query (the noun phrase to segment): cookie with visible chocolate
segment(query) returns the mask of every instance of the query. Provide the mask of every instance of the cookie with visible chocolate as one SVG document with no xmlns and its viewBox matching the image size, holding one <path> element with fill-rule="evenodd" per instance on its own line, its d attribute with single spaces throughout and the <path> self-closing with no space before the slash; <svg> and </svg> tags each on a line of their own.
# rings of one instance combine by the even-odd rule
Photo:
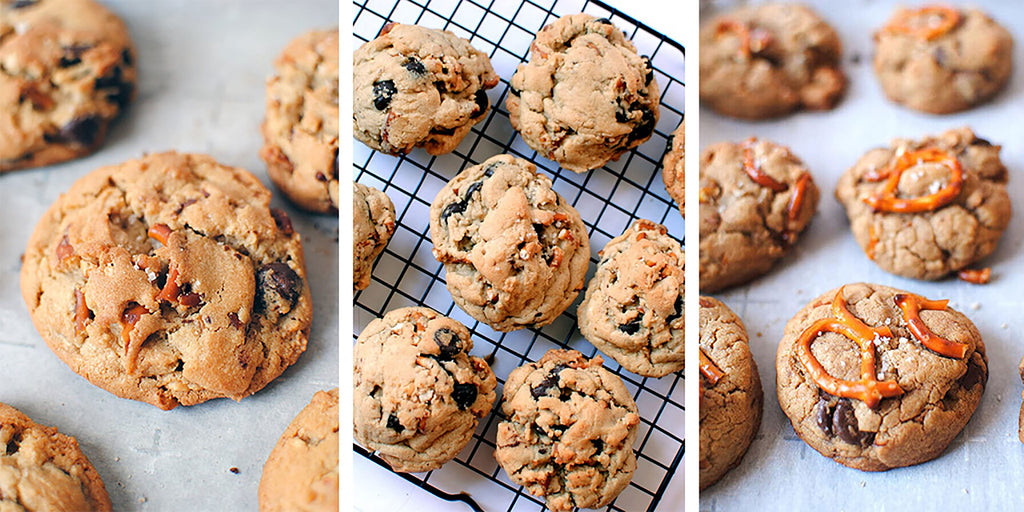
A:
<svg viewBox="0 0 1024 512">
<path fill-rule="evenodd" d="M 0 65 L 4 69 L 0 76 L 0 172 L 47 165 L 85 156 L 101 146 L 111 123 L 134 98 L 136 81 L 135 48 L 124 23 L 110 11 L 92 0 L 0 0 Z"/>
<path fill-rule="evenodd" d="M 80 179 L 46 211 L 33 233 L 24 254 L 21 275 L 21 292 L 38 332 L 54 353 L 78 374 L 115 395 L 168 409 L 221 397 L 239 400 L 260 390 L 296 360 L 306 347 L 312 311 L 301 241 L 285 212 L 269 208 L 271 194 L 253 175 L 241 169 L 224 166 L 204 155 L 170 153 L 155 154 L 96 170 Z"/>
<path fill-rule="evenodd" d="M 377 257 L 384 249 L 396 229 L 396 220 L 394 206 L 386 194 L 372 187 L 353 182 L 353 268 L 354 290 L 363 290 L 370 284 L 373 264 Z"/>
<path fill-rule="evenodd" d="M 685 217 L 685 119 L 671 135 L 667 151 L 663 159 L 662 177 L 667 193 L 677 202 L 681 214 Z"/>
</svg>

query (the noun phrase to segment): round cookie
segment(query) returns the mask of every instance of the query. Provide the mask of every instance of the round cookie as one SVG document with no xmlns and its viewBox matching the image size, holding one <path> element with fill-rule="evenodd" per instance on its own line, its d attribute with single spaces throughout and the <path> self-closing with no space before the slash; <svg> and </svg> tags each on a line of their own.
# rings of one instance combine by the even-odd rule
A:
<svg viewBox="0 0 1024 512">
<path fill-rule="evenodd" d="M 700 287 L 702 293 L 710 293 L 748 281 L 767 272 L 789 252 L 813 217 L 819 198 L 819 191 L 803 162 L 786 147 L 767 141 L 752 138 L 740 143 L 720 143 L 707 148 L 700 156 Z"/>
<path fill-rule="evenodd" d="M 306 347 L 312 311 L 300 237 L 283 211 L 269 209 L 270 193 L 254 176 L 241 169 L 221 165 L 206 155 L 161 153 L 99 169 L 80 179 L 49 208 L 37 225 L 22 259 L 21 290 L 36 328 L 52 350 L 75 372 L 116 396 L 147 402 L 165 410 L 224 396 L 239 400 L 260 390 L 296 360 Z"/>
<path fill-rule="evenodd" d="M 681 214 L 685 217 L 685 144 L 685 121 L 683 121 L 675 131 L 671 134 L 667 151 L 663 159 L 662 177 L 668 194 L 677 202 Z"/>
<path fill-rule="evenodd" d="M 110 124 L 134 98 L 136 77 L 134 46 L 123 22 L 108 10 L 91 0 L 0 0 L 0 67 L 4 68 L 0 76 L 0 172 L 47 165 L 80 157 L 92 153 L 102 144 Z"/>
<path fill-rule="evenodd" d="M 354 290 L 363 290 L 371 283 L 372 268 L 375 260 L 384 249 L 395 230 L 396 224 L 394 205 L 386 194 L 372 187 L 353 182 L 353 264 Z"/>
<path fill-rule="evenodd" d="M 1008 171 L 999 158 L 1001 147 L 979 138 L 968 128 L 960 128 L 918 140 L 895 139 L 888 148 L 877 148 L 868 152 L 839 179 L 835 195 L 844 206 L 855 238 L 868 257 L 885 271 L 910 278 L 935 280 L 967 267 L 994 252 L 1011 216 L 1011 205 L 1007 190 Z"/>
<path fill-rule="evenodd" d="M 414 307 L 394 310 L 371 322 L 358 337 L 354 349 L 354 436 L 359 443 L 380 455 L 396 472 L 423 472 L 439 468 L 458 454 L 471 439 L 479 420 L 490 412 L 495 398 L 496 379 L 487 363 L 481 358 L 469 355 L 473 342 L 465 326 L 428 308 Z"/>
<path fill-rule="evenodd" d="M 650 377 L 659 377 L 684 369 L 684 253 L 679 243 L 668 235 L 664 226 L 640 218 L 622 235 L 611 240 L 602 250 L 596 272 L 588 285 L 585 297 L 577 311 L 580 333 L 599 350 L 633 373 Z"/>
<path fill-rule="evenodd" d="M 778 402 L 798 435 L 818 452 L 846 466 L 867 471 L 880 471 L 922 463 L 937 457 L 965 426 L 982 397 L 988 373 L 985 346 L 978 331 L 968 318 L 939 301 L 929 302 L 922 297 L 881 285 L 857 283 L 827 292 L 803 308 L 787 323 L 776 357 Z"/>
<path fill-rule="evenodd" d="M 733 117 L 754 120 L 782 116 L 801 109 L 828 110 L 834 107 L 845 90 L 846 78 L 840 67 L 842 48 L 836 31 L 812 10 L 802 5 L 789 3 L 765 3 L 737 9 L 719 16 L 701 28 L 699 61 L 701 102 L 721 114 Z"/>
<path fill-rule="evenodd" d="M 337 213 L 339 199 L 338 164 L 339 143 L 338 138 L 339 101 L 338 84 L 339 46 L 338 29 L 307 32 L 292 41 L 275 61 L 276 74 L 267 81 L 266 118 L 262 125 L 264 144 L 259 154 L 267 164 L 270 178 L 286 197 L 305 210 L 321 213 Z"/>
<path fill-rule="evenodd" d="M 638 55 L 632 42 L 606 18 L 596 19 L 586 13 L 563 17 L 542 28 L 532 43 L 530 62 L 519 65 L 510 83 L 511 88 L 506 103 L 512 125 L 532 149 L 572 171 L 585 172 L 602 166 L 650 138 L 658 121 L 660 93 L 650 60 Z"/>
<path fill-rule="evenodd" d="M 445 264 L 447 286 L 455 303 L 474 318 L 500 331 L 542 326 L 551 322 L 571 304 L 583 287 L 590 258 L 589 240 L 586 229 L 577 211 L 556 193 L 549 178 L 536 172 L 536 167 L 530 162 L 507 155 L 499 155 L 462 171 L 439 192 L 430 208 L 430 228 L 434 257 Z"/>
<path fill-rule="evenodd" d="M 353 135 L 372 149 L 391 154 L 409 153 L 414 147 L 422 147 L 431 155 L 445 154 L 455 149 L 475 124 L 483 119 L 491 106 L 485 90 L 495 87 L 499 81 L 487 55 L 473 48 L 469 42 L 449 32 L 412 25 L 388 23 L 377 38 L 361 46 L 354 54 L 353 117 Z"/>
<path fill-rule="evenodd" d="M 328 391 L 318 391 L 293 420 L 279 439 L 264 466 L 258 490 L 259 512 L 285 512 L 298 510 L 312 512 L 337 512 L 339 508 L 339 388 Z"/>
<path fill-rule="evenodd" d="M 965 110 L 990 99 L 1006 86 L 1012 71 L 1013 41 L 1009 32 L 983 13 L 975 9 L 960 9 L 934 5 L 915 9 L 899 8 L 887 24 L 875 34 L 876 48 L 874 59 L 874 69 L 883 90 L 890 100 L 919 111 L 937 114 L 944 114 Z"/>
<path fill-rule="evenodd" d="M 699 477 L 701 491 L 714 483 L 740 463 L 760 426 L 763 406 L 763 393 L 757 366 L 751 355 L 747 333 L 741 320 L 722 302 L 710 297 L 700 297 L 699 312 L 700 398 L 700 444 Z"/>
<path fill-rule="evenodd" d="M 499 423 L 494 456 L 511 480 L 534 495 L 545 499 L 547 510 L 570 511 L 575 508 L 598 508 L 607 505 L 628 485 L 636 468 L 636 460 L 632 447 L 636 438 L 640 419 L 636 404 L 620 378 L 603 368 L 600 356 L 589 360 L 577 351 L 552 349 L 535 363 L 528 363 L 511 372 L 504 388 L 502 409 L 506 420 Z"/>
</svg>

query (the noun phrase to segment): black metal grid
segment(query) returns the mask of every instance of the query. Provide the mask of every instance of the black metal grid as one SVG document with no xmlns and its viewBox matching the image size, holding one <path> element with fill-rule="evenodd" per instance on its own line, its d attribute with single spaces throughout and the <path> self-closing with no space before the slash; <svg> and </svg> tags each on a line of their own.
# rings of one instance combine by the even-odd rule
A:
<svg viewBox="0 0 1024 512">
<path fill-rule="evenodd" d="M 370 321 L 395 308 L 418 305 L 430 307 L 466 324 L 473 334 L 475 354 L 492 354 L 500 388 L 511 369 L 538 359 L 550 348 L 571 347 L 590 357 L 598 353 L 577 331 L 575 311 L 583 295 L 551 325 L 501 334 L 476 321 L 454 305 L 445 286 L 443 265 L 432 258 L 429 234 L 429 207 L 437 192 L 461 170 L 504 152 L 533 162 L 552 178 L 554 189 L 578 209 L 589 231 L 594 264 L 598 250 L 639 217 L 663 223 L 677 239 L 684 234 L 682 217 L 665 191 L 658 170 L 671 134 L 683 117 L 683 47 L 623 13 L 597 0 L 358 0 L 354 2 L 353 43 L 356 47 L 375 37 L 386 22 L 395 21 L 446 29 L 470 40 L 476 48 L 489 54 L 502 82 L 489 93 L 493 108 L 452 154 L 433 157 L 420 150 L 398 157 L 377 153 L 354 141 L 354 175 L 357 181 L 382 189 L 394 201 L 399 222 L 394 236 L 375 265 L 372 284 L 354 297 L 354 339 Z M 632 39 L 639 52 L 650 57 L 662 95 L 659 121 L 651 140 L 606 166 L 584 174 L 563 170 L 528 147 L 511 127 L 504 104 L 516 65 L 526 61 L 534 33 L 557 17 L 578 12 L 609 18 Z M 675 472 L 682 471 L 683 454 L 684 382 L 681 372 L 653 380 L 627 372 L 606 356 L 605 366 L 620 376 L 636 400 L 642 417 L 636 450 L 638 468 L 629 487 L 606 509 L 615 511 L 656 510 Z M 497 403 L 493 412 L 482 420 L 472 442 L 451 462 L 440 469 L 424 474 L 395 474 L 443 499 L 464 502 L 473 510 L 542 510 L 544 502 L 510 481 L 493 458 L 496 429 L 503 416 Z M 387 468 L 383 461 L 356 444 L 353 450 Z"/>
</svg>

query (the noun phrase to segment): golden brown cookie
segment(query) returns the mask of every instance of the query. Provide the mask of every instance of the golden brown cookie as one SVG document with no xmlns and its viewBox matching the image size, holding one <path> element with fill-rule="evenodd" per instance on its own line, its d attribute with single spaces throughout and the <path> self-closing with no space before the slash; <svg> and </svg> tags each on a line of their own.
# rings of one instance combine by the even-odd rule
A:
<svg viewBox="0 0 1024 512">
<path fill-rule="evenodd" d="M 662 178 L 668 193 L 677 203 L 681 214 L 685 217 L 685 119 L 670 136 L 668 149 L 663 160 Z"/>
<path fill-rule="evenodd" d="M 354 290 L 364 290 L 371 282 L 373 264 L 385 247 L 396 229 L 395 207 L 386 194 L 372 187 L 353 182 L 353 268 Z"/>
</svg>

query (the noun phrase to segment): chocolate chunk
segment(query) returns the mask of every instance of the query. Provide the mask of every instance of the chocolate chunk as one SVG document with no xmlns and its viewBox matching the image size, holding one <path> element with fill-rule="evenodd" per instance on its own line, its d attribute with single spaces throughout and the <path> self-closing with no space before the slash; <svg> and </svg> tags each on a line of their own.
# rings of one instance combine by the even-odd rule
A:
<svg viewBox="0 0 1024 512">
<path fill-rule="evenodd" d="M 327 182 L 328 180 L 327 176 L 322 172 L 318 171 L 315 175 L 315 179 L 320 182 Z"/>
<path fill-rule="evenodd" d="M 979 137 L 975 137 L 974 141 L 970 144 L 973 145 L 977 145 L 985 147 L 990 147 L 994 145 L 991 142 L 986 139 Z"/>
<path fill-rule="evenodd" d="M 6 450 L 5 448 L 6 455 L 13 455 L 19 451 L 21 441 L 22 437 L 20 432 L 14 432 L 11 438 L 6 444 Z"/>
<path fill-rule="evenodd" d="M 630 119 L 626 111 L 620 107 L 616 110 L 615 115 L 616 121 L 623 124 L 628 123 Z"/>
<path fill-rule="evenodd" d="M 833 415 L 832 427 L 832 431 L 843 441 L 850 444 L 860 446 L 866 446 L 872 443 L 874 438 L 874 433 L 870 432 L 861 432 L 858 428 L 857 420 L 853 406 L 849 399 L 844 398 L 839 400 Z"/>
<path fill-rule="evenodd" d="M 401 424 L 398 417 L 393 413 L 388 416 L 387 423 L 387 427 L 397 432 L 401 432 L 404 428 Z"/>
<path fill-rule="evenodd" d="M 550 372 L 547 377 L 536 386 L 531 389 L 532 396 L 536 399 L 546 395 L 550 389 L 558 387 L 560 376 L 560 372 L 569 367 L 564 364 L 557 364 Z"/>
<path fill-rule="evenodd" d="M 638 316 L 633 320 L 626 324 L 619 325 L 617 329 L 629 335 L 633 335 L 639 332 L 641 326 L 641 322 L 642 316 Z"/>
<path fill-rule="evenodd" d="M 478 118 L 486 112 L 490 105 L 488 97 L 485 91 L 481 89 L 476 91 L 474 98 L 475 103 L 477 108 L 471 116 L 471 118 Z"/>
<path fill-rule="evenodd" d="M 488 177 L 492 177 L 494 175 L 494 171 L 498 165 L 497 163 L 489 163 L 484 169 L 484 176 Z"/>
<path fill-rule="evenodd" d="M 90 147 L 96 142 L 99 135 L 100 127 L 100 119 L 96 116 L 90 115 L 83 117 L 77 117 L 72 120 L 61 128 L 57 134 L 50 135 L 46 135 L 45 139 L 49 142 Z"/>
<path fill-rule="evenodd" d="M 390 104 L 393 96 L 397 91 L 393 80 L 382 80 L 373 83 L 374 104 L 375 108 L 382 111 L 386 109 Z"/>
<path fill-rule="evenodd" d="M 291 220 L 287 213 L 282 210 L 275 208 L 271 208 L 270 212 L 279 230 L 287 236 L 291 236 L 294 232 Z"/>
<path fill-rule="evenodd" d="M 40 0 L 15 0 L 11 5 L 11 9 L 19 9 L 35 5 Z"/>
<path fill-rule="evenodd" d="M 683 315 L 682 314 L 684 306 L 684 294 L 680 291 L 675 300 L 673 313 L 667 317 L 666 321 L 670 324 L 676 319 Z"/>
<path fill-rule="evenodd" d="M 438 346 L 440 351 L 440 355 L 438 359 L 441 361 L 450 361 L 463 350 L 462 341 L 456 332 L 446 328 L 442 328 L 435 331 L 433 337 L 435 342 Z"/>
<path fill-rule="evenodd" d="M 130 50 L 126 48 L 122 52 L 121 58 L 123 63 L 128 66 L 133 66 L 134 62 L 134 58 Z"/>
<path fill-rule="evenodd" d="M 431 133 L 436 134 L 443 135 L 447 136 L 454 135 L 455 131 L 455 128 L 445 128 L 435 127 L 430 130 Z"/>
<path fill-rule="evenodd" d="M 446 84 L 442 81 L 435 81 L 433 84 L 440 95 L 443 96 L 445 95 L 447 91 Z"/>
<path fill-rule="evenodd" d="M 408 57 L 406 61 L 401 65 L 410 72 L 416 75 L 422 75 L 426 73 L 426 70 L 421 61 L 413 57 Z"/>
<path fill-rule="evenodd" d="M 641 59 L 644 64 L 645 68 L 647 72 L 645 76 L 645 86 L 650 85 L 654 77 L 653 68 L 649 57 L 645 56 L 641 56 Z"/>
<path fill-rule="evenodd" d="M 595 451 L 595 455 L 602 453 L 604 449 L 604 444 L 603 440 L 599 439 L 594 439 L 590 441 L 594 447 Z"/>
<path fill-rule="evenodd" d="M 256 282 L 257 286 L 256 295 L 257 304 L 265 307 L 279 298 L 291 305 L 299 298 L 303 283 L 300 277 L 284 262 L 273 262 L 264 266 L 257 271 Z"/>
<path fill-rule="evenodd" d="M 975 363 L 972 359 L 967 364 L 967 370 L 964 375 L 959 378 L 959 383 L 963 389 L 967 390 L 972 389 L 979 384 L 983 384 L 987 380 L 987 376 L 979 364 Z"/>
<path fill-rule="evenodd" d="M 123 73 L 120 66 L 115 66 L 108 75 L 98 78 L 95 83 L 96 90 L 109 90 L 107 93 L 107 98 L 115 103 L 122 109 L 127 106 L 131 98 L 134 86 L 129 82 L 123 80 Z"/>
<path fill-rule="evenodd" d="M 239 329 L 244 325 L 238 316 L 237 312 L 229 312 L 227 315 L 230 323 L 234 328 Z"/>
<path fill-rule="evenodd" d="M 59 62 L 59 67 L 64 68 L 70 67 L 81 63 L 81 56 L 87 51 L 92 48 L 92 45 L 86 44 L 74 44 L 72 45 L 62 47 L 63 54 Z"/>
<path fill-rule="evenodd" d="M 478 393 L 476 385 L 470 384 L 456 383 L 453 388 L 452 397 L 459 409 L 464 410 L 471 406 L 476 401 Z"/>
<path fill-rule="evenodd" d="M 608 25 L 613 25 L 611 21 L 607 18 L 599 18 L 594 20 L 595 23 L 605 24 Z"/>
<path fill-rule="evenodd" d="M 826 436 L 831 437 L 833 436 L 832 423 L 832 418 L 833 410 L 829 404 L 828 400 L 824 397 L 820 397 L 814 408 L 816 423 Z"/>
<path fill-rule="evenodd" d="M 456 202 L 449 204 L 442 210 L 441 219 L 445 221 L 453 214 L 460 214 L 465 212 L 468 206 L 469 201 L 474 192 L 478 191 L 482 186 L 482 181 L 478 181 L 471 184 L 468 188 L 463 198 Z"/>
<path fill-rule="evenodd" d="M 642 114 L 639 123 L 630 134 L 628 138 L 630 142 L 646 139 L 650 137 L 654 130 L 656 122 L 654 114 L 651 110 L 644 106 L 635 103 L 629 107 L 633 110 L 641 110 Z"/>
</svg>

